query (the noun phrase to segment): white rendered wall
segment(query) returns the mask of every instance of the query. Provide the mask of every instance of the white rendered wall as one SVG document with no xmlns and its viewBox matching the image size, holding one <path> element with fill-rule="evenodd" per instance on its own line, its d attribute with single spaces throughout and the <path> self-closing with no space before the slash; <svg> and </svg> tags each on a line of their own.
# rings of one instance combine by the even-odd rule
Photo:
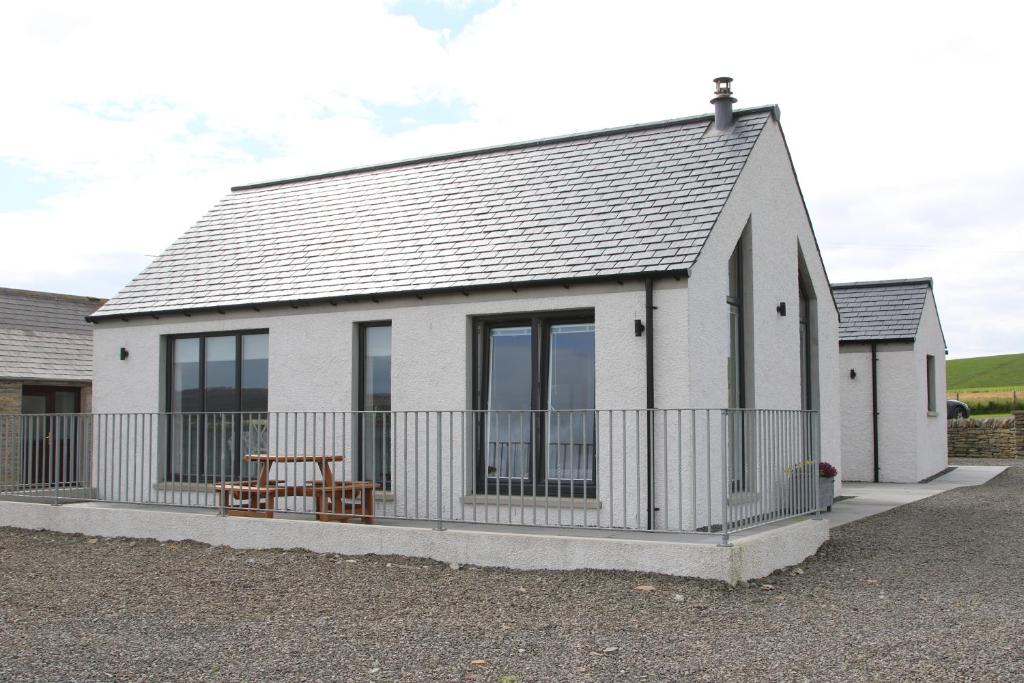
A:
<svg viewBox="0 0 1024 683">
<path fill-rule="evenodd" d="M 918 436 L 924 393 L 916 367 L 916 353 L 911 343 L 879 343 L 877 347 L 879 481 L 907 483 L 918 481 Z M 843 389 L 843 453 L 849 452 L 855 463 L 854 470 L 842 476 L 849 481 L 873 481 L 873 447 L 871 425 L 871 385 L 870 344 L 852 346 L 844 345 L 842 356 L 846 379 Z M 848 378 L 849 367 L 857 368 L 858 377 L 851 382 Z"/>
<path fill-rule="evenodd" d="M 691 406 L 727 406 L 726 366 L 728 355 L 729 323 L 726 303 L 728 259 L 749 219 L 752 257 L 747 265 L 751 278 L 744 303 L 752 322 L 745 331 L 750 345 L 746 359 L 749 408 L 776 409 L 801 409 L 799 331 L 798 253 L 803 253 L 814 298 L 811 302 L 817 330 L 817 401 L 820 412 L 822 458 L 841 468 L 838 371 L 838 315 L 781 130 L 773 118 L 767 123 L 689 279 Z M 788 304 L 786 317 L 775 311 L 780 301 Z"/>
<path fill-rule="evenodd" d="M 938 473 L 948 466 L 946 406 L 946 376 L 945 357 L 946 349 L 933 292 L 929 288 L 917 336 L 914 346 L 916 371 L 918 375 L 919 394 L 914 402 L 918 413 L 917 426 L 917 440 L 918 448 L 916 477 L 918 481 Z M 927 409 L 927 354 L 935 357 L 935 396 L 936 410 L 930 413 Z"/>
<path fill-rule="evenodd" d="M 841 412 L 843 479 L 847 481 L 874 481 L 873 458 L 872 386 L 870 345 L 856 344 L 845 344 L 840 347 L 839 357 L 841 396 Z M 850 376 L 851 370 L 855 373 L 855 377 Z"/>
<path fill-rule="evenodd" d="M 102 322 L 95 327 L 96 413 L 159 412 L 165 409 L 163 342 L 165 335 L 236 330 L 268 329 L 270 342 L 268 407 L 270 411 L 353 411 L 356 335 L 359 322 L 389 320 L 392 324 L 392 404 L 394 411 L 471 409 L 472 320 L 473 316 L 587 308 L 594 309 L 596 352 L 596 405 L 598 409 L 640 409 L 646 406 L 645 338 L 635 336 L 633 319 L 644 319 L 644 293 L 642 281 L 608 284 L 449 295 L 349 304 L 192 314 Z M 620 441 L 622 416 L 614 414 L 615 440 L 599 438 L 598 473 L 600 508 L 581 511 L 570 505 L 563 511 L 541 511 L 548 520 L 570 523 L 585 514 L 605 525 L 637 526 L 643 524 L 647 472 L 645 436 L 636 434 L 635 414 L 627 414 L 627 440 Z M 662 280 L 655 282 L 655 348 L 656 406 L 677 407 L 687 404 L 686 281 Z M 677 414 L 658 428 L 657 495 L 679 501 L 693 488 L 693 460 L 663 442 L 692 444 L 689 422 Z M 442 463 L 442 477 L 453 481 L 460 490 L 444 489 L 443 513 L 450 516 L 471 487 L 473 463 L 456 416 L 453 429 L 443 433 L 443 452 L 453 454 L 453 462 Z M 409 434 L 419 437 L 420 458 L 418 494 L 399 491 L 389 513 L 408 514 L 394 506 L 419 505 L 423 513 L 436 506 L 436 470 L 425 445 L 435 446 L 436 431 L 428 438 L 425 424 L 413 425 Z M 123 493 L 143 479 L 155 488 L 160 478 L 160 436 L 142 434 L 152 455 L 119 473 L 114 488 Z M 170 502 L 162 489 L 154 501 L 214 505 L 212 494 L 206 491 L 173 492 Z M 478 505 L 466 514 L 498 522 L 499 505 Z M 708 519 L 695 520 L 687 503 L 685 520 L 673 513 L 673 524 L 688 527 L 709 523 Z M 515 509 L 503 521 L 518 523 L 531 520 L 532 508 L 525 516 Z M 332 438 L 329 448 L 343 453 L 351 450 L 340 436 Z M 298 483 L 312 473 L 294 469 L 282 477 Z M 129 359 L 119 360 L 119 348 L 129 349 Z M 292 451 L 303 447 L 286 445 L 279 450 Z M 701 434 L 696 445 L 707 453 Z M 343 475 L 351 478 L 349 465 L 343 465 Z M 300 441 L 316 429 L 303 429 Z M 603 432 L 610 424 L 606 421 L 597 426 Z M 397 469 L 395 487 L 402 485 Z"/>
</svg>

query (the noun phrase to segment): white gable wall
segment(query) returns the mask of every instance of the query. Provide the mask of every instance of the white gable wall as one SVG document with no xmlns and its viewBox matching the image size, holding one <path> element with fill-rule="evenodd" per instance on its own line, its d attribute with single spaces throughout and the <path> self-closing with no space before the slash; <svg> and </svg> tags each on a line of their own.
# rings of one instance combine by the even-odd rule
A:
<svg viewBox="0 0 1024 683">
<path fill-rule="evenodd" d="M 913 402 L 917 416 L 917 433 L 918 451 L 916 476 L 918 481 L 942 471 L 948 464 L 946 408 L 946 387 L 945 344 L 941 330 L 933 291 L 929 288 L 927 295 L 914 348 L 914 365 L 918 380 L 918 393 Z M 936 410 L 930 414 L 927 410 L 927 381 L 926 358 L 927 354 L 935 357 L 935 394 Z"/>
<path fill-rule="evenodd" d="M 746 288 L 744 305 L 753 323 L 746 328 L 747 349 L 748 407 L 768 409 L 801 409 L 799 334 L 798 255 L 802 251 L 815 297 L 811 303 L 817 330 L 817 401 L 820 412 L 822 458 L 841 468 L 838 381 L 838 316 L 779 124 L 773 118 L 765 127 L 691 275 L 689 283 L 690 309 L 690 349 L 689 366 L 692 379 L 692 404 L 696 407 L 727 405 L 726 365 L 729 353 L 729 324 L 726 296 L 728 289 L 727 262 L 749 219 L 751 251 L 747 266 L 751 276 Z M 780 316 L 776 309 L 780 302 L 787 303 L 787 316 Z"/>
</svg>

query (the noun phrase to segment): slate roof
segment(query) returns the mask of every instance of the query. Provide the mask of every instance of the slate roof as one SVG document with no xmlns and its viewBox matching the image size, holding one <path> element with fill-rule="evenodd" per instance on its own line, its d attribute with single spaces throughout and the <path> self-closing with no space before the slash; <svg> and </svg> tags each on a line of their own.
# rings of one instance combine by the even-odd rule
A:
<svg viewBox="0 0 1024 683">
<path fill-rule="evenodd" d="M 930 278 L 833 284 L 832 291 L 840 316 L 840 343 L 910 341 L 916 338 L 928 291 L 933 286 Z"/>
<path fill-rule="evenodd" d="M 723 134 L 710 127 L 712 115 L 681 119 L 236 188 L 101 309 L 93 318 L 421 292 L 657 274 L 684 275 L 693 265 L 773 107 L 736 111 L 736 124 Z"/>
<path fill-rule="evenodd" d="M 31 380 L 90 381 L 92 376 L 92 326 L 84 319 L 103 304 L 103 299 L 4 288 L 0 288 L 0 378 Z"/>
</svg>

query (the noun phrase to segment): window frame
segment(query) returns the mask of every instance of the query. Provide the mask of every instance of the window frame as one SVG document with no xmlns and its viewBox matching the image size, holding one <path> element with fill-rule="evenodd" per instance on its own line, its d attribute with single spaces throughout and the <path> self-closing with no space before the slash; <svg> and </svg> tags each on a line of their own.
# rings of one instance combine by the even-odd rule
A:
<svg viewBox="0 0 1024 683">
<path fill-rule="evenodd" d="M 357 361 L 356 365 L 357 381 L 357 397 L 356 405 L 360 415 L 365 410 L 366 370 L 365 366 L 366 354 L 366 331 L 371 328 L 384 327 L 393 329 L 393 320 L 375 320 L 356 323 L 357 331 Z M 363 419 L 359 418 L 357 422 L 355 433 L 356 445 L 354 451 L 357 455 L 356 462 L 356 479 L 364 480 L 364 430 Z M 393 486 L 393 481 L 387 481 L 375 482 L 375 487 L 380 490 L 391 491 Z M 392 404 L 391 417 L 392 424 L 388 426 L 389 431 L 394 429 L 394 413 Z M 391 358 L 393 363 L 393 346 Z M 393 401 L 393 391 L 390 397 Z M 390 476 L 394 477 L 393 470 Z"/>
<path fill-rule="evenodd" d="M 582 308 L 477 316 L 473 318 L 474 357 L 473 372 L 473 404 L 476 416 L 475 422 L 474 483 L 477 493 L 584 498 L 596 498 L 598 476 L 597 457 L 597 428 L 595 423 L 593 444 L 595 453 L 592 478 L 588 481 L 547 479 L 547 464 L 546 419 L 531 416 L 530 478 L 519 482 L 486 477 L 486 435 L 485 422 L 487 418 L 490 375 L 490 355 L 489 332 L 494 329 L 530 326 L 531 332 L 531 415 L 546 415 L 550 389 L 548 383 L 550 367 L 550 330 L 552 326 L 562 324 L 595 324 L 594 308 Z M 595 405 L 596 401 L 596 381 L 595 377 Z"/>
<path fill-rule="evenodd" d="M 242 396 L 242 340 L 245 335 L 268 335 L 268 364 L 269 362 L 269 337 L 270 333 L 268 328 L 190 333 L 180 333 L 164 335 L 165 351 L 165 375 L 164 408 L 170 425 L 171 415 L 185 415 L 228 414 L 240 415 L 249 414 L 265 414 L 269 412 L 269 397 L 267 411 L 245 411 L 241 410 Z M 206 339 L 214 337 L 235 337 L 235 385 L 238 395 L 238 409 L 233 411 L 206 411 Z M 181 339 L 199 339 L 198 382 L 203 409 L 199 411 L 179 413 L 175 413 L 170 410 L 173 401 L 174 381 L 174 352 L 175 342 Z M 205 457 L 206 441 L 201 439 L 197 444 L 199 451 L 197 455 L 197 472 L 177 475 L 173 470 L 173 428 L 168 428 L 165 441 L 167 455 L 164 470 L 165 481 L 200 482 L 210 481 L 216 476 L 205 473 L 206 461 Z M 241 433 L 240 429 L 233 429 L 234 448 L 237 452 L 240 445 Z M 268 398 L 269 396 L 269 376 L 268 378 Z M 200 432 L 204 431 L 204 427 L 200 427 Z"/>
<path fill-rule="evenodd" d="M 926 354 L 926 404 L 928 415 L 937 415 L 936 375 L 936 357 L 931 354 Z"/>
</svg>

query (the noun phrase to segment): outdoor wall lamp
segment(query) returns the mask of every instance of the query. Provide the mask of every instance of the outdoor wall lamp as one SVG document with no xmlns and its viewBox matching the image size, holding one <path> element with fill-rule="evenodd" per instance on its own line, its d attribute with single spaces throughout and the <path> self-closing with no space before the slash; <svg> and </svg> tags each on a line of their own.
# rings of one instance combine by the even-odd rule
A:
<svg viewBox="0 0 1024 683">
<path fill-rule="evenodd" d="M 855 379 L 857 375 L 856 370 L 851 368 L 849 373 L 850 379 Z"/>
<path fill-rule="evenodd" d="M 125 360 L 129 357 L 129 353 L 127 349 L 125 347 L 121 347 L 120 350 L 120 360 L 124 361 Z"/>
<path fill-rule="evenodd" d="M 785 317 L 787 313 L 787 308 L 785 302 L 780 302 L 776 309 L 780 316 Z"/>
<path fill-rule="evenodd" d="M 634 332 L 636 337 L 642 336 L 645 329 L 643 322 L 639 319 L 634 319 Z"/>
</svg>

